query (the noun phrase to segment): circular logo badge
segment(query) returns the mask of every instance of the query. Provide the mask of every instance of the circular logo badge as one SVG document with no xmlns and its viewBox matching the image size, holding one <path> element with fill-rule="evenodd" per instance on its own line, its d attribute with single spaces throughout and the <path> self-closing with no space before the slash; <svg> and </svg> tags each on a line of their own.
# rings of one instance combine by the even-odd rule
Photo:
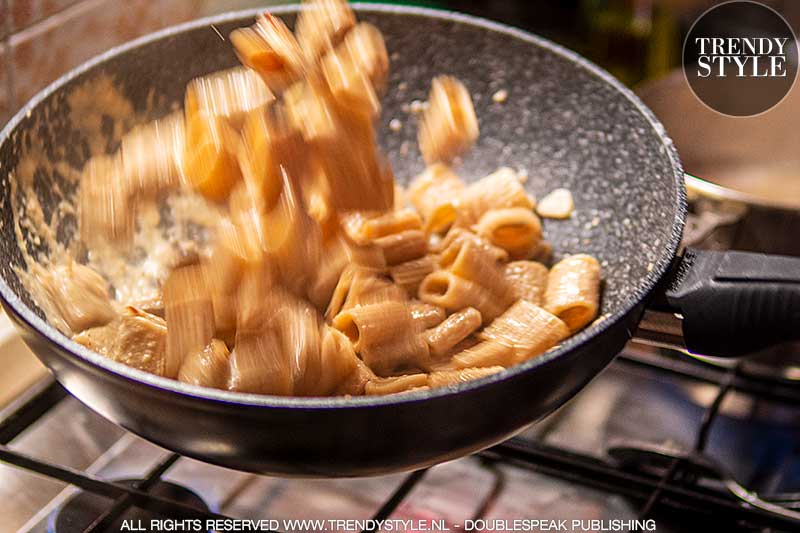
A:
<svg viewBox="0 0 800 533">
<path fill-rule="evenodd" d="M 683 69 L 688 83 L 695 94 L 701 101 L 714 110 L 726 115 L 741 117 L 757 115 L 767 111 L 779 103 L 790 91 L 796 79 L 798 68 L 798 46 L 792 29 L 778 12 L 762 4 L 747 0 L 736 0 L 714 6 L 703 14 L 690 29 L 683 47 Z"/>
</svg>

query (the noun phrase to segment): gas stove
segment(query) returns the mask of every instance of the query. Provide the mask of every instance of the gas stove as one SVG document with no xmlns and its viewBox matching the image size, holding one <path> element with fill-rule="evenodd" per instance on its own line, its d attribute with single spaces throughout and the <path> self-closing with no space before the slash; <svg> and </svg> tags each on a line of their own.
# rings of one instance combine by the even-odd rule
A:
<svg viewBox="0 0 800 533">
<path fill-rule="evenodd" d="M 230 470 L 176 455 L 123 430 L 90 411 L 49 378 L 37 383 L 0 414 L 0 511 L 4 531 L 59 532 L 123 531 L 160 524 L 162 530 L 204 530 L 210 519 L 218 531 L 252 527 L 281 531 L 406 530 L 439 530 L 696 531 L 797 531 L 800 526 L 800 386 L 792 381 L 751 375 L 740 365 L 716 366 L 681 353 L 631 343 L 612 365 L 564 407 L 511 440 L 472 456 L 413 473 L 362 479 L 301 480 L 269 477 Z"/>
</svg>

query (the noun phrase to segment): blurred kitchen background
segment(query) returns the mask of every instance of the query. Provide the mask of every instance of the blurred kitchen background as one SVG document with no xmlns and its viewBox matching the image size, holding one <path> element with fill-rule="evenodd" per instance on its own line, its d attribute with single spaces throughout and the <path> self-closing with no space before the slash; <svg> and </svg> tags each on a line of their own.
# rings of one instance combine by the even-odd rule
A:
<svg viewBox="0 0 800 533">
<path fill-rule="evenodd" d="M 0 0 L 0 124 L 4 122 L 36 92 L 58 76 L 93 56 L 115 45 L 166 26 L 226 11 L 287 3 L 259 0 Z M 629 85 L 660 77 L 679 65 L 682 37 L 699 14 L 717 2 L 706 0 L 425 0 L 402 2 L 475 14 L 523 28 L 555 40 L 591 58 Z M 765 1 L 796 23 L 800 18 L 800 2 L 793 0 Z"/>
<path fill-rule="evenodd" d="M 776 108 L 754 119 L 729 118 L 710 111 L 691 94 L 679 68 L 683 38 L 700 13 L 719 2 L 706 0 L 425 0 L 406 3 L 464 12 L 507 23 L 550 38 L 594 60 L 640 94 L 660 118 L 677 145 L 687 172 L 757 195 L 745 198 L 745 203 L 731 202 L 727 189 L 716 203 L 717 189 L 706 190 L 701 200 L 715 204 L 691 220 L 686 235 L 706 244 L 749 249 L 796 254 L 800 252 L 796 236 L 800 227 L 800 140 L 800 91 L 796 90 Z M 65 72 L 113 46 L 170 25 L 226 11 L 275 5 L 286 2 L 255 0 L 0 0 L 0 127 L 39 90 Z M 0 358 L 5 372 L 0 387 L 0 406 L 14 397 L 45 372 L 19 341 L 4 317 L 0 315 Z M 791 23 L 796 32 L 800 27 L 800 0 L 765 0 Z M 778 204 L 792 208 L 777 212 L 771 208 Z M 752 206 L 753 202 L 769 204 L 768 210 Z"/>
</svg>

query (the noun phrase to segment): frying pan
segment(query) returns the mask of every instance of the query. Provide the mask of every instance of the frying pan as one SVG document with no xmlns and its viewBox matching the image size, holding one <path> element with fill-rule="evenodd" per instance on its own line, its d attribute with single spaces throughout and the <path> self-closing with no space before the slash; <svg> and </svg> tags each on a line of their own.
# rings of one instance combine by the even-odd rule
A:
<svg viewBox="0 0 800 533">
<path fill-rule="evenodd" d="M 578 209 L 570 221 L 545 221 L 545 231 L 559 256 L 582 251 L 598 256 L 605 272 L 601 319 L 548 353 L 491 377 L 447 388 L 383 397 L 333 398 L 291 398 L 237 393 L 195 387 L 139 371 L 110 360 L 76 344 L 48 323 L 12 268 L 24 265 L 10 202 L 12 172 L 38 142 L 46 158 L 65 154 L 77 168 L 91 155 L 81 114 L 70 113 L 71 93 L 99 76 L 108 76 L 146 119 L 166 114 L 182 97 L 185 85 L 193 77 L 237 64 L 230 47 L 210 25 L 226 36 L 233 28 L 251 23 L 256 12 L 231 13 L 171 28 L 109 51 L 57 80 L 23 108 L 1 132 L 0 291 L 5 309 L 20 328 L 25 341 L 72 394 L 108 419 L 158 444 L 191 457 L 237 469 L 270 474 L 309 476 L 359 476 L 420 468 L 468 454 L 500 442 L 562 405 L 608 364 L 633 333 L 648 302 L 683 313 L 687 346 L 711 353 L 733 356 L 755 344 L 796 336 L 800 328 L 800 262 L 789 258 L 692 252 L 676 258 L 685 216 L 684 175 L 675 149 L 658 121 L 632 93 L 601 69 L 557 45 L 515 29 L 471 17 L 422 9 L 366 5 L 356 7 L 359 17 L 383 30 L 392 61 L 391 89 L 384 103 L 381 141 L 401 182 L 424 169 L 414 141 L 416 127 L 407 105 L 412 99 L 424 99 L 432 76 L 445 73 L 462 79 L 473 94 L 482 132 L 478 144 L 458 170 L 465 180 L 474 180 L 504 164 L 529 170 L 528 190 L 539 196 L 557 187 L 570 188 Z M 32 184 L 47 216 L 75 192 L 51 165 L 42 164 Z M 69 242 L 76 230 L 69 220 L 55 230 L 60 241 Z M 273 11 L 292 25 L 296 6 Z M 42 244 L 28 228 L 24 245 L 34 249 Z M 385 125 L 394 117 L 404 122 L 400 132 L 389 132 Z M 490 95 L 503 88 L 509 93 L 506 103 L 495 103 Z M 114 128 L 101 119 L 100 134 Z"/>
</svg>

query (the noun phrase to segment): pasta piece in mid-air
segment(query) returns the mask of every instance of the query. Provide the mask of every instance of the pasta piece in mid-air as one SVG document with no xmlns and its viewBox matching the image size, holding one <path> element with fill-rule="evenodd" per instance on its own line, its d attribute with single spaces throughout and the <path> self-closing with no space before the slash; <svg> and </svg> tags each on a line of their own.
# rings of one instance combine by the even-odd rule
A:
<svg viewBox="0 0 800 533">
<path fill-rule="evenodd" d="M 359 364 L 363 365 L 356 355 L 351 342 L 344 334 L 332 327 L 324 324 L 321 335 L 320 362 L 321 373 L 317 387 L 316 395 L 330 395 L 352 375 L 357 372 L 357 368 Z"/>
<path fill-rule="evenodd" d="M 266 328 L 257 331 L 237 332 L 234 347 L 230 356 L 230 375 L 227 388 L 232 391 L 286 396 L 293 394 L 293 379 L 291 362 L 289 358 L 283 351 L 279 337 L 274 330 Z"/>
<path fill-rule="evenodd" d="M 422 117 L 419 131 L 418 142 L 426 163 L 448 162 L 469 149 L 478 138 L 479 130 L 477 119 L 469 92 L 461 82 L 450 76 L 439 76 L 433 79 L 429 97 L 429 104 Z"/>
<path fill-rule="evenodd" d="M 202 350 L 212 339 L 215 331 L 213 306 L 209 292 L 206 274 L 200 265 L 190 265 L 172 271 L 163 286 L 163 293 L 167 331 L 165 349 L 166 358 L 165 375 L 169 377 L 176 377 L 185 357 Z"/>
<path fill-rule="evenodd" d="M 212 339 L 210 343 L 200 350 L 187 356 L 182 363 L 177 378 L 180 381 L 194 385 L 218 388 L 225 388 L 229 379 L 230 353 L 224 342 L 218 339 Z"/>
<path fill-rule="evenodd" d="M 244 67 L 235 67 L 231 69 L 213 73 L 207 76 L 196 78 L 187 85 L 184 109 L 187 117 L 192 117 L 198 114 L 217 117 L 223 119 L 235 130 L 240 130 L 246 117 L 249 112 L 263 109 L 276 100 L 274 95 L 255 71 Z"/>
<path fill-rule="evenodd" d="M 176 188 L 184 178 L 182 157 L 185 140 L 185 124 L 183 115 L 178 112 L 136 128 L 124 135 L 120 143 L 119 153 L 122 169 L 123 188 L 128 196 L 138 199 L 149 198 Z"/>
<path fill-rule="evenodd" d="M 311 0 L 306 2 L 299 14 L 296 26 L 296 32 L 297 41 L 310 62 L 315 61 L 342 41 L 346 35 L 356 23 L 355 15 L 345 0 Z"/>
<path fill-rule="evenodd" d="M 236 53 L 242 63 L 257 72 L 272 91 L 280 92 L 301 76 L 307 68 L 307 64 L 301 49 L 293 35 L 281 20 L 265 12 L 259 16 L 255 24 L 251 27 L 239 28 L 230 33 L 230 38 Z"/>
</svg>

